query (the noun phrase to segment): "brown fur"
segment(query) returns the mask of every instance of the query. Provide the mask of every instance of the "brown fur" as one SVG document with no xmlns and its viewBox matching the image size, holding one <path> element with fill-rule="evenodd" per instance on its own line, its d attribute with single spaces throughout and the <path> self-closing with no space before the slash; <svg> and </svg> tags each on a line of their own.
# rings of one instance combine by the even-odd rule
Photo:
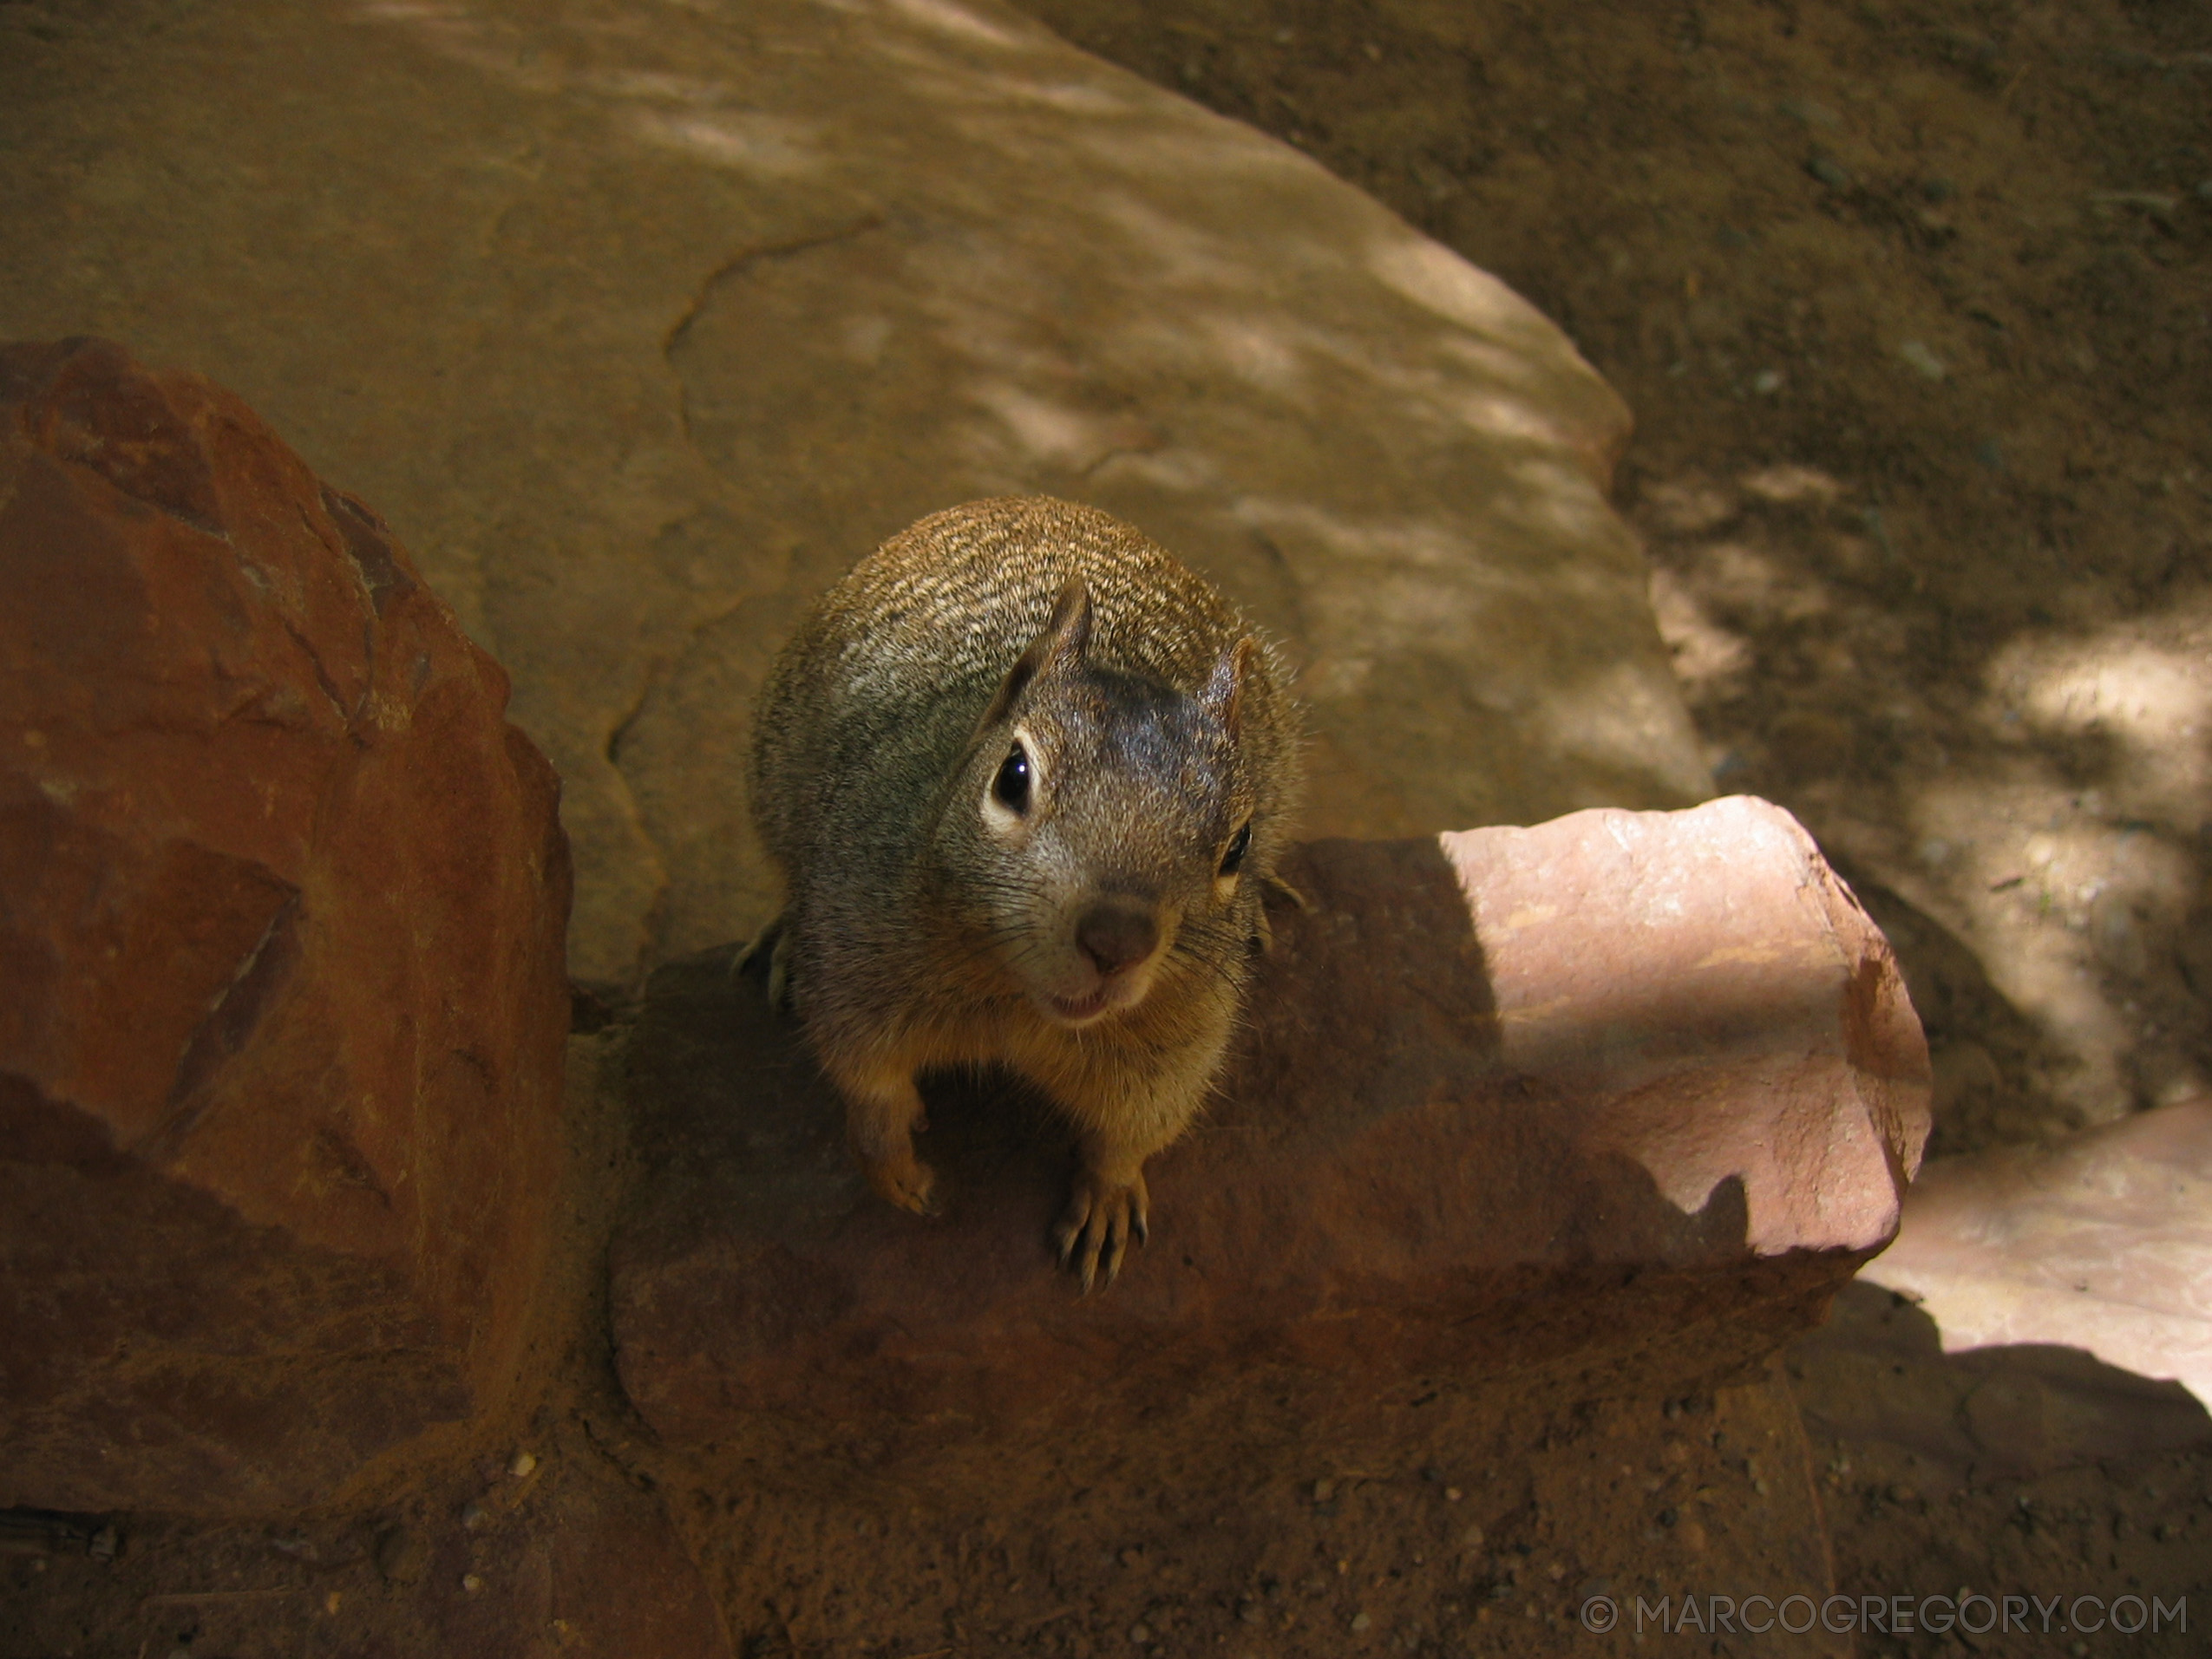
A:
<svg viewBox="0 0 2212 1659">
<path fill-rule="evenodd" d="M 1211 586 L 1129 526 L 1092 508 L 1044 498 L 995 498 L 938 513 L 899 533 L 830 590 L 778 657 L 758 709 L 751 789 L 760 833 L 786 878 L 787 908 L 756 947 L 774 945 L 773 987 L 795 1009 L 821 1062 L 847 1099 L 849 1139 L 877 1192 L 911 1210 L 931 1208 L 933 1177 L 913 1153 L 917 1073 L 931 1067 L 1001 1061 L 1039 1084 L 1078 1129 L 1083 1163 L 1057 1238 L 1088 1285 L 1102 1258 L 1110 1281 L 1128 1238 L 1146 1229 L 1142 1162 L 1188 1127 L 1214 1076 L 1240 1002 L 1253 942 L 1266 933 L 1260 896 L 1284 846 L 1298 781 L 1296 715 L 1274 653 Z M 1015 812 L 995 781 L 1019 743 L 1033 792 Z M 1231 878 L 1220 866 L 1247 820 L 1249 845 Z"/>
</svg>

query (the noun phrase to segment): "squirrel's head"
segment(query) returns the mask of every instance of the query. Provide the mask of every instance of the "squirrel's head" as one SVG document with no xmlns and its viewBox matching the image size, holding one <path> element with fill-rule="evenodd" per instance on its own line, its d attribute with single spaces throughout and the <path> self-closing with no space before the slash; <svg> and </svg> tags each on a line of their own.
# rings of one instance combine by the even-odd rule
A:
<svg viewBox="0 0 2212 1659">
<path fill-rule="evenodd" d="M 1049 623 L 1006 674 L 977 727 L 944 804 L 937 848 L 967 922 L 990 958 L 1051 1022 L 1074 1029 L 1136 1007 L 1163 978 L 1190 975 L 1231 985 L 1256 922 L 1262 856 L 1275 851 L 1240 737 L 1253 675 L 1262 671 L 1259 643 L 1247 637 L 1225 647 L 1205 684 L 1188 693 L 1092 660 L 1092 601 L 1077 579 L 1062 590 Z"/>
</svg>

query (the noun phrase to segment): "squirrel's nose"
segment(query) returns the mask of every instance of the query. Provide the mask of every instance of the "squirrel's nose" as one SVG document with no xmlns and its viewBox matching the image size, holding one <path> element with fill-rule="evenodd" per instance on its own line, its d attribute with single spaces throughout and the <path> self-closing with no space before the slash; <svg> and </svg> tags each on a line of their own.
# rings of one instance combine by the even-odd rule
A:
<svg viewBox="0 0 2212 1659">
<path fill-rule="evenodd" d="M 1077 947 L 1092 961 L 1101 976 L 1109 978 L 1150 957 L 1159 942 L 1159 926 L 1150 909 L 1129 903 L 1109 899 L 1095 903 L 1081 918 L 1075 931 Z"/>
</svg>

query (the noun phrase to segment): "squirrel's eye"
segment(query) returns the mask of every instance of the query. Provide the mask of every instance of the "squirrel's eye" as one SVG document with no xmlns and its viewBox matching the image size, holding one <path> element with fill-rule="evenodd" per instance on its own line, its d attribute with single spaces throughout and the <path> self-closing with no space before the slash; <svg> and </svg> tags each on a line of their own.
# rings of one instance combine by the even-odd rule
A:
<svg viewBox="0 0 2212 1659">
<path fill-rule="evenodd" d="M 1224 877 L 1234 875 L 1239 869 L 1249 846 L 1251 837 L 1251 825 L 1248 820 L 1239 830 L 1229 844 L 1223 855 L 1220 866 L 1220 874 Z"/>
<path fill-rule="evenodd" d="M 1017 814 L 1025 813 L 1030 801 L 1031 770 L 1028 756 L 1018 742 L 999 767 L 991 785 L 991 793 L 998 800 Z"/>
</svg>

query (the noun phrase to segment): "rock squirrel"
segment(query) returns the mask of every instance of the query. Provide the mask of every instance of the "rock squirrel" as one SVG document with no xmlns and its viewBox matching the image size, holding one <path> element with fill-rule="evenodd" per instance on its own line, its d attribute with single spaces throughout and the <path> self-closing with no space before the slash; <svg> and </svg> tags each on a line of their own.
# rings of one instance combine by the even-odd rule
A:
<svg viewBox="0 0 2212 1659">
<path fill-rule="evenodd" d="M 1276 651 L 1205 581 L 1134 529 L 1098 510 L 1050 498 L 1003 497 L 928 516 L 892 538 L 829 591 L 776 658 L 757 709 L 750 786 L 756 825 L 785 881 L 786 906 L 747 954 L 770 953 L 770 995 L 794 1011 L 847 1104 L 848 1141 L 877 1193 L 911 1212 L 932 1212 L 933 1178 L 912 1146 L 923 1111 L 916 1074 L 929 1068 L 1001 1062 L 1040 1086 L 1077 1130 L 1080 1166 L 1053 1239 L 1087 1291 L 1100 1267 L 1111 1283 L 1129 1239 L 1148 1234 L 1144 1160 L 1189 1126 L 1221 1062 L 1254 951 L 1268 935 L 1261 893 L 1282 853 L 1299 780 L 1298 718 Z"/>
</svg>

